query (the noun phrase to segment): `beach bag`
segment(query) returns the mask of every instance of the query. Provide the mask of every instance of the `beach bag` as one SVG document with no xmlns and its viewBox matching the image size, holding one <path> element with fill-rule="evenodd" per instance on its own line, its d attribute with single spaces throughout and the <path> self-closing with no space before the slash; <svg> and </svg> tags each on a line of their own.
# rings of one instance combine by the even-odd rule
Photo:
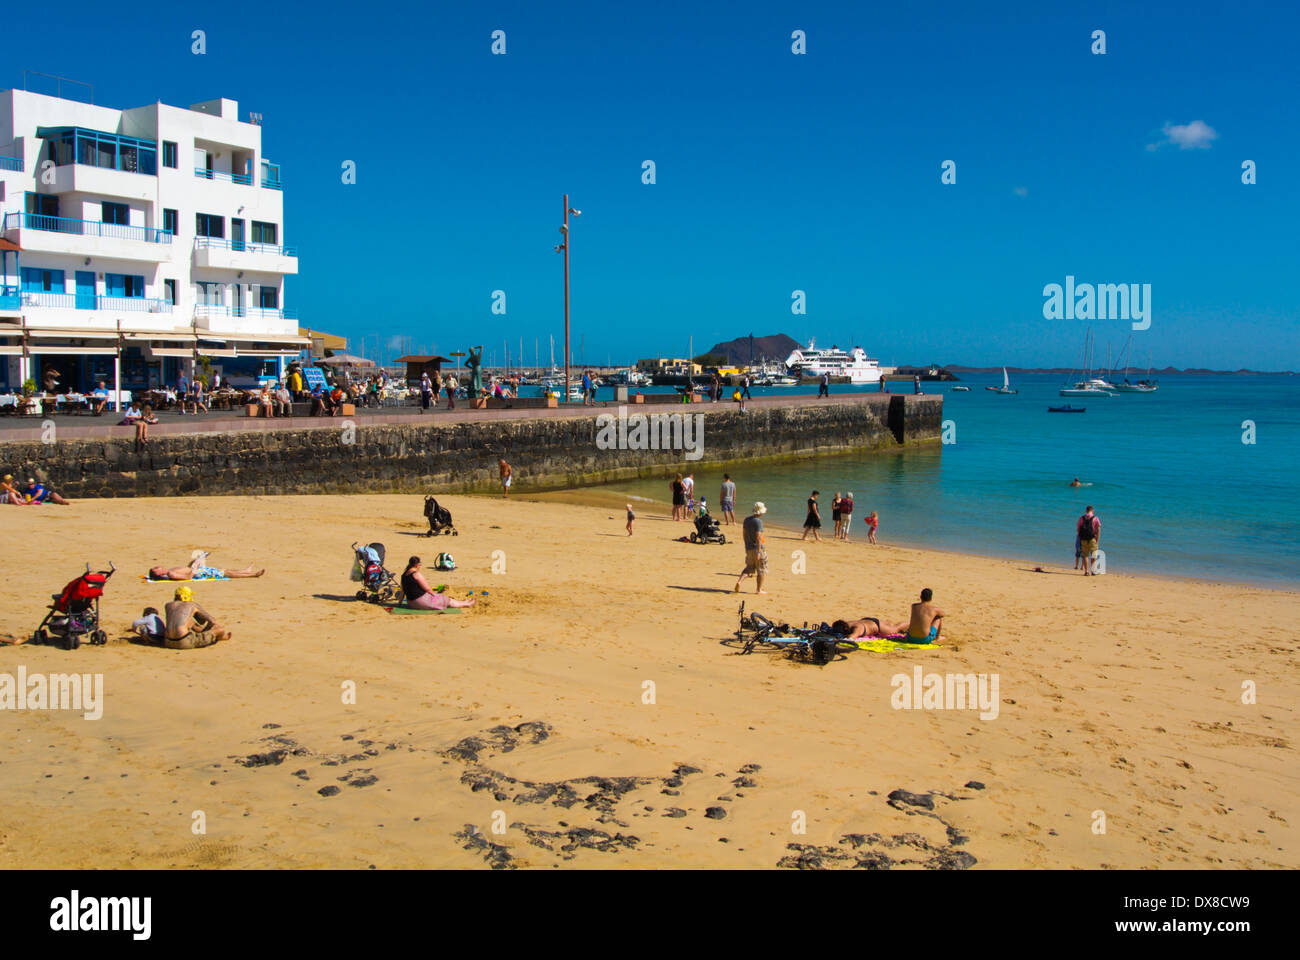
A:
<svg viewBox="0 0 1300 960">
<path fill-rule="evenodd" d="M 360 557 L 354 557 L 350 578 L 353 582 L 361 582 L 364 578 L 364 568 Z"/>
<path fill-rule="evenodd" d="M 434 562 L 435 569 L 442 571 L 449 571 L 457 569 L 454 559 L 451 554 L 444 552 L 438 554 Z"/>
</svg>

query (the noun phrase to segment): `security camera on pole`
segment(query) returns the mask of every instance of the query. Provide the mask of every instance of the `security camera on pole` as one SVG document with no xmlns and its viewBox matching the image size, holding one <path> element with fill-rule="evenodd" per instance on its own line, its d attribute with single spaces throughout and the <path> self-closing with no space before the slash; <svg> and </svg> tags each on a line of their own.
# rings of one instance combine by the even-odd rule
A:
<svg viewBox="0 0 1300 960">
<path fill-rule="evenodd" d="M 570 207 L 567 193 L 563 198 L 564 216 L 564 223 L 559 229 L 563 236 L 563 242 L 555 247 L 556 252 L 564 252 L 564 311 L 565 325 L 564 348 L 564 365 L 565 369 L 563 402 L 568 402 L 570 393 L 570 312 L 569 289 L 569 248 L 570 244 L 569 223 L 569 215 L 579 216 L 581 211 Z"/>
</svg>

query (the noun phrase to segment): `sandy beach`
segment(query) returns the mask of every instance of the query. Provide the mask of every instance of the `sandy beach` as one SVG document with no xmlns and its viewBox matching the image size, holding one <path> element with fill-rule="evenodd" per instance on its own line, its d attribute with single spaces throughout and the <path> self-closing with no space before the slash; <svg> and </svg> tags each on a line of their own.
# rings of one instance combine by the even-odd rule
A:
<svg viewBox="0 0 1300 960">
<path fill-rule="evenodd" d="M 83 568 L 118 564 L 102 603 L 109 644 L 72 651 L 26 645 L 0 647 L 0 673 L 102 673 L 103 717 L 89 721 L 75 711 L 1 710 L 0 867 L 25 867 L 652 867 L 1251 868 L 1300 866 L 1300 769 L 1295 756 L 1300 676 L 1293 622 L 1300 600 L 1295 592 L 1120 574 L 1085 579 L 1066 568 L 917 550 L 891 544 L 798 543 L 798 533 L 769 526 L 770 596 L 731 592 L 744 555 L 740 546 L 675 543 L 688 527 L 643 504 L 631 539 L 621 509 L 577 497 L 445 498 L 461 535 L 426 540 L 419 496 L 221 497 L 91 501 L 3 511 L 8 548 L 0 559 L 0 637 L 30 636 L 49 596 Z M 726 647 L 740 605 L 793 623 L 867 614 L 898 620 L 925 585 L 949 614 L 941 647 L 851 654 L 822 668 Z M 233 641 L 193 652 L 128 643 L 124 630 L 145 605 L 163 606 L 172 589 L 140 579 L 153 563 L 183 564 L 197 546 L 218 566 L 267 565 L 264 579 L 196 584 L 196 598 L 235 633 Z M 453 552 L 460 568 L 433 580 L 482 603 L 456 615 L 398 616 L 353 599 L 351 542 L 385 542 L 390 568 L 399 573 L 407 556 Z M 997 711 L 894 709 L 894 676 L 927 673 L 997 675 Z M 806 573 L 792 573 L 794 550 L 805 550 Z"/>
</svg>

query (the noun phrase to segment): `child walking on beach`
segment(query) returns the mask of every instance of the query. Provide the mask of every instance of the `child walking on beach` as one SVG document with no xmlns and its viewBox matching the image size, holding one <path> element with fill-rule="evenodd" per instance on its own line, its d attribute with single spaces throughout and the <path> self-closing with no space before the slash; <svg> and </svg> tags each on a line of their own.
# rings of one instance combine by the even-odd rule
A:
<svg viewBox="0 0 1300 960">
<path fill-rule="evenodd" d="M 871 544 L 876 544 L 876 533 L 879 521 L 877 511 L 872 510 L 864 520 L 868 527 L 868 542 Z"/>
<path fill-rule="evenodd" d="M 626 504 L 627 514 L 627 520 L 626 527 L 628 536 L 632 536 L 635 517 L 631 504 Z"/>
</svg>

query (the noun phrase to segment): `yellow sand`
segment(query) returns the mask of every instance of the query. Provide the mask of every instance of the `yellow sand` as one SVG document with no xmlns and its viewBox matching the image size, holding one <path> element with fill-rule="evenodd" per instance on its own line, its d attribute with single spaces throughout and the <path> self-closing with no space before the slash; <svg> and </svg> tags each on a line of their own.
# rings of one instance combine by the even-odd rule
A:
<svg viewBox="0 0 1300 960">
<path fill-rule="evenodd" d="M 622 510 L 560 502 L 447 497 L 461 536 L 426 540 L 418 496 L 359 496 L 85 501 L 69 507 L 4 508 L 7 545 L 0 560 L 0 636 L 30 635 L 48 597 L 82 567 L 119 565 L 102 605 L 112 638 L 147 604 L 162 605 L 171 589 L 137 579 L 151 563 L 182 564 L 200 546 L 216 565 L 267 564 L 264 579 L 195 585 L 198 600 L 234 631 L 233 642 L 182 653 L 113 640 L 103 648 L 0 647 L 0 672 L 102 672 L 106 691 L 102 720 L 67 712 L 0 712 L 0 866 L 487 867 L 492 859 L 518 867 L 775 867 L 798 844 L 834 849 L 821 865 L 844 867 L 867 855 L 909 865 L 944 862 L 989 867 L 1300 867 L 1295 741 L 1300 682 L 1294 635 L 1296 593 L 1111 574 L 1088 580 L 1065 569 L 880 545 L 801 542 L 772 528 L 770 597 L 745 596 L 750 608 L 790 622 L 866 614 L 897 619 L 923 585 L 950 614 L 941 649 L 856 654 L 821 668 L 720 645 L 736 628 L 741 547 L 674 543 L 687 527 L 643 513 L 628 539 Z M 351 600 L 350 543 L 383 540 L 397 573 L 408 555 L 453 551 L 461 569 L 444 576 L 457 596 L 490 591 L 479 610 L 457 616 L 397 616 Z M 999 716 L 984 721 L 972 710 L 894 710 L 892 676 L 927 672 L 998 675 Z M 896 808 L 885 799 L 895 789 L 932 794 L 935 817 Z M 505 739 L 485 731 L 531 723 L 550 725 L 547 739 L 511 731 Z M 484 741 L 476 759 L 444 753 L 468 736 Z M 281 762 L 245 768 L 235 760 L 280 749 Z M 792 550 L 806 550 L 806 574 L 792 574 Z M 1257 685 L 1257 704 L 1242 703 L 1245 682 Z M 345 684 L 356 684 L 356 704 L 342 703 Z M 699 767 L 674 783 L 677 766 Z M 577 827 L 601 834 L 556 836 Z"/>
</svg>

